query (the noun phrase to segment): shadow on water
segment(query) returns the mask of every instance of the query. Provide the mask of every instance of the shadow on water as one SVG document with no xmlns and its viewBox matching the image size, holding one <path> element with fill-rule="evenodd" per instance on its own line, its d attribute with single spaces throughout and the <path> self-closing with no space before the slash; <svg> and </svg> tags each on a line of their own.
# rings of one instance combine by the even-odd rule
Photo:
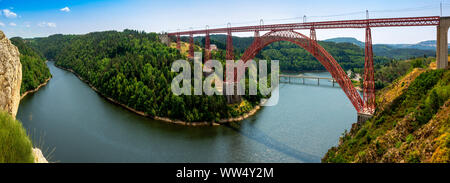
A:
<svg viewBox="0 0 450 183">
<path fill-rule="evenodd" d="M 309 153 L 302 152 L 290 147 L 287 145 L 277 140 L 272 138 L 262 131 L 254 127 L 248 128 L 244 129 L 246 130 L 241 130 L 242 126 L 241 127 L 241 123 L 227 123 L 225 126 L 248 138 L 249 138 L 270 148 L 303 162 L 320 162 L 321 158 L 317 156 L 309 154 Z"/>
</svg>

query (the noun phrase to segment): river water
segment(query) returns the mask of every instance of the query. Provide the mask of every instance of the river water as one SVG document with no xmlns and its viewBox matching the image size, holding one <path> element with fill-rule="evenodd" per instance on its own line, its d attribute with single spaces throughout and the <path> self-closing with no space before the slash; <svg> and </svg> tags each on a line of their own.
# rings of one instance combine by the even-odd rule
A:
<svg viewBox="0 0 450 183">
<path fill-rule="evenodd" d="M 307 85 L 299 84 L 281 84 L 279 88 L 280 99 L 278 105 L 263 108 L 253 116 L 241 122 L 232 125 L 212 127 L 189 127 L 170 124 L 142 117 L 111 103 L 100 96 L 71 73 L 55 67 L 53 62 L 47 62 L 53 77 L 46 86 L 41 88 L 38 92 L 28 95 L 21 101 L 17 117 L 21 121 L 33 140 L 34 144 L 42 149 L 51 162 L 319 162 L 330 147 L 337 145 L 339 137 L 346 129 L 350 129 L 352 123 L 356 121 L 356 112 L 352 105 L 340 88 L 331 86 L 331 82 L 322 79 L 317 87 L 317 80 L 306 80 Z M 330 77 L 330 73 L 304 73 L 308 75 Z"/>
</svg>

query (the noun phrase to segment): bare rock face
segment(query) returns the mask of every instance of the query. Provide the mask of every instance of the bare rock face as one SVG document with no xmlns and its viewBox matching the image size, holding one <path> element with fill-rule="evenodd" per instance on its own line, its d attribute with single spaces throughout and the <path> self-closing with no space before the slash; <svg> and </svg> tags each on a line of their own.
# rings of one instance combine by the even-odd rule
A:
<svg viewBox="0 0 450 183">
<path fill-rule="evenodd" d="M 15 118 L 19 106 L 20 98 L 20 90 L 22 78 L 22 67 L 19 59 L 20 54 L 16 46 L 13 45 L 6 37 L 2 31 L 0 31 L 0 110 L 3 110 L 9 113 Z"/>
<path fill-rule="evenodd" d="M 44 156 L 42 152 L 39 148 L 33 148 L 32 151 L 32 153 L 34 157 L 34 162 L 37 163 L 48 163 L 48 162 Z"/>
</svg>

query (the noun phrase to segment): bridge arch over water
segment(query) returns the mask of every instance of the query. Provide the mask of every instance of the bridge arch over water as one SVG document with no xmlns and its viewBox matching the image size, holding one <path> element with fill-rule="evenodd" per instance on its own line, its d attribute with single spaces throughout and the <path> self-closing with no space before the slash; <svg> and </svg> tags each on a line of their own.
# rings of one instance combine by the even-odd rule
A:
<svg viewBox="0 0 450 183">
<path fill-rule="evenodd" d="M 310 53 L 319 61 L 332 76 L 340 86 L 358 112 L 363 112 L 364 107 L 364 103 L 357 91 L 353 85 L 350 79 L 345 72 L 337 62 L 323 47 L 318 44 L 316 40 L 310 38 L 298 32 L 291 30 L 274 30 L 267 33 L 262 36 L 259 36 L 259 32 L 255 33 L 255 37 L 253 42 L 249 48 L 245 51 L 241 59 L 245 62 L 254 58 L 263 48 L 272 43 L 282 41 L 287 41 L 296 44 Z M 310 37 L 315 38 L 313 30 Z"/>
<path fill-rule="evenodd" d="M 205 34 L 205 48 L 208 48 L 210 43 L 210 34 L 227 34 L 226 45 L 226 60 L 234 60 L 232 38 L 232 33 L 237 32 L 255 32 L 255 40 L 252 45 L 246 52 L 241 59 L 248 60 L 252 58 L 266 45 L 277 41 L 287 41 L 292 42 L 309 51 L 332 75 L 340 85 L 355 107 L 358 113 L 358 119 L 360 115 L 365 119 L 374 114 L 375 108 L 374 74 L 372 42 L 371 27 L 399 27 L 422 26 L 437 26 L 438 31 L 437 60 L 437 68 L 448 68 L 447 45 L 447 34 L 450 23 L 450 18 L 444 17 L 433 16 L 431 17 L 414 17 L 392 18 L 350 20 L 296 23 L 264 25 L 234 27 L 229 25 L 225 28 L 220 28 L 200 30 L 194 30 L 168 33 L 167 36 L 176 36 L 177 44 L 177 48 L 181 50 L 180 35 L 189 35 L 190 41 L 189 57 L 193 57 L 194 34 Z M 360 99 L 358 94 L 345 73 L 330 54 L 323 49 L 316 41 L 315 29 L 348 29 L 350 28 L 357 29 L 362 28 L 366 29 L 364 78 L 363 87 L 363 99 Z M 311 32 L 309 38 L 293 30 L 303 30 L 308 28 Z M 209 60 L 210 56 L 210 50 L 206 49 L 205 54 L 205 60 Z M 259 32 L 268 31 L 268 33 L 260 37 Z"/>
</svg>

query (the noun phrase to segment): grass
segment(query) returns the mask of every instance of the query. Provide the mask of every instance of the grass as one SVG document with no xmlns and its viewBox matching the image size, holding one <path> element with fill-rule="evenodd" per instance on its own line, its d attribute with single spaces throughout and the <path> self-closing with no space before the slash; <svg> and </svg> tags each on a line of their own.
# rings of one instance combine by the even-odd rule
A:
<svg viewBox="0 0 450 183">
<path fill-rule="evenodd" d="M 15 120 L 6 112 L 0 111 L 0 163 L 33 163 L 34 159 L 32 153 L 32 145 L 31 141 L 22 125 L 19 121 Z"/>
<path fill-rule="evenodd" d="M 189 50 L 189 43 L 183 42 L 181 42 L 180 47 L 181 45 L 180 52 L 181 54 L 186 56 L 187 57 L 189 53 L 188 54 Z M 175 48 L 177 47 L 177 43 L 176 42 L 172 42 L 170 45 L 171 48 Z M 194 45 L 194 50 L 201 50 L 201 49 L 198 45 Z"/>
</svg>

